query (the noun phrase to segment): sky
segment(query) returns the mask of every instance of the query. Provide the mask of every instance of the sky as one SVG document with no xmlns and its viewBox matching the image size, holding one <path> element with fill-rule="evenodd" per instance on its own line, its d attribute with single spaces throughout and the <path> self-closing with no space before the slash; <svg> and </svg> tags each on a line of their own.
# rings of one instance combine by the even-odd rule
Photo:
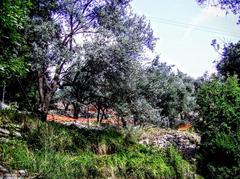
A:
<svg viewBox="0 0 240 179">
<path fill-rule="evenodd" d="M 158 38 L 154 53 L 147 53 L 152 57 L 160 54 L 160 61 L 165 62 L 169 65 L 175 65 L 175 68 L 195 78 L 202 76 L 207 70 L 210 74 L 215 71 L 215 64 L 212 62 L 220 59 L 220 55 L 211 45 L 213 39 L 216 39 L 219 44 L 222 45 L 227 42 L 237 42 L 240 38 L 240 25 L 236 25 L 238 17 L 231 14 L 226 15 L 226 12 L 216 7 L 206 6 L 204 7 L 197 4 L 196 0 L 133 0 L 131 3 L 133 11 L 139 15 L 144 15 L 147 21 L 149 21 L 154 32 L 154 36 Z"/>
</svg>

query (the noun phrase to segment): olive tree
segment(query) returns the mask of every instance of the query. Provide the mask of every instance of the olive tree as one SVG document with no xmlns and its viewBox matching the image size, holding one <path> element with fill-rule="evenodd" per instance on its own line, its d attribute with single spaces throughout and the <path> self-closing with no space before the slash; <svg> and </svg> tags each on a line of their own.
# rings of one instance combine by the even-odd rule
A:
<svg viewBox="0 0 240 179">
<path fill-rule="evenodd" d="M 152 32 L 148 33 L 142 32 L 139 30 L 146 28 L 150 28 L 141 17 L 134 15 L 130 10 L 128 0 L 106 0 L 102 1 L 98 0 L 76 0 L 78 1 L 70 0 L 52 0 L 50 1 L 36 0 L 31 15 L 31 22 L 27 30 L 28 40 L 29 45 L 32 47 L 32 52 L 29 56 L 31 63 L 31 69 L 37 73 L 40 101 L 40 111 L 45 119 L 51 99 L 57 89 L 63 78 L 74 64 L 84 58 L 86 51 L 84 50 L 82 45 L 84 41 L 91 41 L 91 35 L 100 34 L 104 31 L 108 31 L 105 34 L 107 39 L 112 39 L 112 44 L 115 41 L 122 41 L 122 47 L 116 50 L 120 49 L 125 45 L 129 45 L 129 49 L 131 49 L 132 56 L 135 56 L 136 47 L 138 51 L 143 50 L 140 48 L 135 46 L 136 42 L 134 41 L 136 36 L 147 46 L 153 46 L 152 39 L 153 39 Z M 131 39 L 132 45 L 123 43 L 128 39 Z M 132 24 L 135 20 L 137 22 L 132 25 Z M 135 32 L 136 28 L 140 29 Z"/>
</svg>

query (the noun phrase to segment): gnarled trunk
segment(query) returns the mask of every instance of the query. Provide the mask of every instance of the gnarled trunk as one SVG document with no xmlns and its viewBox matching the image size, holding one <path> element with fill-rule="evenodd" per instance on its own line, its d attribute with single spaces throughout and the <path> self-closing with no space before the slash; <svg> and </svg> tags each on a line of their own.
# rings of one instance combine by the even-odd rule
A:
<svg viewBox="0 0 240 179">
<path fill-rule="evenodd" d="M 47 115 L 49 110 L 50 103 L 52 99 L 54 93 L 57 89 L 58 77 L 56 79 L 56 74 L 55 77 L 50 83 L 47 79 L 47 76 L 44 74 L 38 74 L 38 84 L 40 99 L 40 106 L 39 110 L 42 120 L 46 120 L 47 119 Z"/>
</svg>

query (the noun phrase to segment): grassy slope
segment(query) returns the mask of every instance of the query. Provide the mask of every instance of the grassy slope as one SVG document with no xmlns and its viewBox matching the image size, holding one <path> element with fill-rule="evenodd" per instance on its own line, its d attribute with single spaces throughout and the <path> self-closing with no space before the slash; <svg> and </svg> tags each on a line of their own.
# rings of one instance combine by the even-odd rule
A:
<svg viewBox="0 0 240 179">
<path fill-rule="evenodd" d="M 136 137 L 130 132 L 125 131 L 112 128 L 102 131 L 82 129 L 81 130 L 74 127 L 67 127 L 60 124 L 42 122 L 35 118 L 25 115 L 14 114 L 10 112 L 5 113 L 1 112 L 0 117 L 0 126 L 4 124 L 15 123 L 21 125 L 23 137 L 22 139 L 12 139 L 7 142 L 0 144 L 0 162 L 4 165 L 16 169 L 27 169 L 32 176 L 37 175 L 44 178 L 106 178 L 108 177 L 115 178 L 192 178 L 193 173 L 191 167 L 174 148 L 170 148 L 166 151 L 162 151 L 145 147 L 137 143 Z"/>
</svg>

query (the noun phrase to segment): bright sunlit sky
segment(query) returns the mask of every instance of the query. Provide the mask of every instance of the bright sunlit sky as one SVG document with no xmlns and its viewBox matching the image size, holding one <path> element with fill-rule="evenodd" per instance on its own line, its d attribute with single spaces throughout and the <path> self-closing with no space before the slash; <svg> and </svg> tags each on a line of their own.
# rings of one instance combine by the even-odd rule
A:
<svg viewBox="0 0 240 179">
<path fill-rule="evenodd" d="M 195 78 L 203 75 L 205 71 L 213 72 L 215 68 L 213 61 L 219 59 L 219 55 L 211 45 L 212 39 L 217 39 L 218 43 L 222 44 L 225 42 L 237 42 L 240 38 L 240 25 L 236 25 L 237 17 L 231 14 L 225 15 L 225 12 L 215 7 L 202 7 L 197 4 L 195 0 L 133 0 L 131 4 L 134 12 L 140 15 L 144 15 L 148 21 L 150 21 L 155 37 L 159 38 L 156 45 L 155 51 L 155 55 L 160 54 L 160 60 L 170 65 L 174 65 L 183 72 Z"/>
</svg>

